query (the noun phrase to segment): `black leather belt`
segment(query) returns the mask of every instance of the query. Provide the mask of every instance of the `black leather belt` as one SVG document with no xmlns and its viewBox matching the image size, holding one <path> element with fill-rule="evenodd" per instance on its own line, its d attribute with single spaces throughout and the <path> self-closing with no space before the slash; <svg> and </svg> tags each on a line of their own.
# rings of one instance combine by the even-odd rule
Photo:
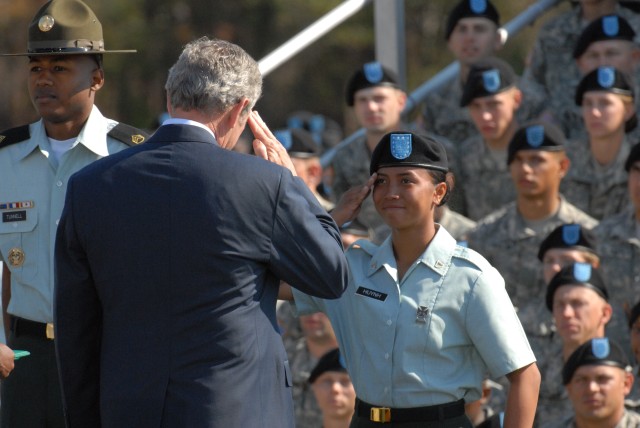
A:
<svg viewBox="0 0 640 428">
<path fill-rule="evenodd" d="M 390 422 L 424 422 L 441 421 L 461 416 L 465 414 L 464 400 L 461 399 L 455 402 L 423 407 L 409 408 L 391 408 L 374 406 L 356 398 L 356 412 L 357 416 L 381 423 Z"/>
<path fill-rule="evenodd" d="M 45 323 L 37 322 L 14 316 L 11 316 L 11 329 L 16 337 L 23 335 L 27 335 L 49 340 L 54 340 L 54 329 L 52 323 Z"/>
</svg>

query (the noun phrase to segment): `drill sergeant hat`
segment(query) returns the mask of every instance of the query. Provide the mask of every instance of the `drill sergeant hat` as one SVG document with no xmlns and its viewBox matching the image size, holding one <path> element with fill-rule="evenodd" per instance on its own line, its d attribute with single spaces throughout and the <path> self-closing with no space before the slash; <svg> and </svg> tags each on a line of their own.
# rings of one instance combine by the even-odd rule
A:
<svg viewBox="0 0 640 428">
<path fill-rule="evenodd" d="M 467 79 L 464 85 L 460 106 L 464 107 L 471 103 L 474 99 L 494 95 L 505 91 L 515 86 L 516 80 L 515 73 L 510 65 L 498 58 L 492 57 L 479 61 L 471 66 Z"/>
<path fill-rule="evenodd" d="M 594 243 L 595 239 L 591 231 L 584 229 L 580 224 L 574 223 L 561 225 L 556 228 L 544 239 L 540 245 L 538 253 L 538 259 L 542 262 L 546 252 L 551 249 L 572 249 L 589 252 L 595 254 Z"/>
<path fill-rule="evenodd" d="M 508 146 L 507 165 L 510 165 L 518 151 L 525 150 L 530 150 L 553 151 L 557 152 L 564 151 L 565 137 L 562 131 L 554 125 L 539 121 L 533 121 L 521 127 L 513 136 Z"/>
<path fill-rule="evenodd" d="M 599 41 L 610 40 L 622 40 L 634 42 L 636 34 L 626 19 L 618 15 L 605 15 L 593 21 L 584 29 L 580 35 L 573 52 L 574 59 L 580 58 L 592 43 Z"/>
<path fill-rule="evenodd" d="M 498 27 L 500 27 L 500 17 L 498 12 L 494 5 L 488 0 L 461 0 L 450 13 L 448 17 L 445 32 L 445 39 L 448 40 L 459 20 L 466 18 L 484 18 L 490 20 Z"/>
<path fill-rule="evenodd" d="M 345 93 L 346 97 L 346 102 L 348 106 L 353 106 L 355 93 L 360 90 L 371 87 L 383 86 L 395 88 L 398 88 L 398 78 L 392 71 L 383 66 L 380 62 L 374 61 L 365 64 L 352 75 L 348 82 Z"/>
<path fill-rule="evenodd" d="M 575 372 L 579 367 L 587 365 L 601 365 L 615 367 L 630 372 L 632 369 L 626 356 L 620 345 L 604 336 L 603 338 L 594 338 L 585 343 L 580 346 L 572 353 L 562 369 L 562 380 L 564 385 L 567 385 L 571 380 Z"/>
<path fill-rule="evenodd" d="M 546 294 L 546 305 L 549 311 L 552 311 L 554 295 L 558 288 L 565 285 L 582 286 L 590 289 L 594 291 L 608 303 L 609 297 L 605 284 L 598 270 L 587 263 L 574 263 L 564 267 L 552 278 L 547 287 Z"/>
<path fill-rule="evenodd" d="M 105 50 L 102 27 L 100 22 L 92 10 L 81 0 L 51 0 L 38 11 L 29 25 L 27 53 L 4 54 L 0 56 L 20 56 L 71 55 L 99 55 L 109 53 L 132 53 L 136 50 Z"/>
</svg>

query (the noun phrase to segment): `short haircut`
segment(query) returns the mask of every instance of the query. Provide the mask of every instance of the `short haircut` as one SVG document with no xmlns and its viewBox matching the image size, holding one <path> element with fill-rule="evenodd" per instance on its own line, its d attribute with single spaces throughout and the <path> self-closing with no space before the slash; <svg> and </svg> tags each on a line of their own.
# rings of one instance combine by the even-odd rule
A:
<svg viewBox="0 0 640 428">
<path fill-rule="evenodd" d="M 262 78 L 256 61 L 240 47 L 232 43 L 220 40 L 203 37 L 186 45 L 176 63 L 170 68 L 168 77 L 165 86 L 171 106 L 187 111 L 195 110 L 208 114 L 225 112 L 245 97 L 249 100 L 249 110 L 254 106 L 261 94 L 262 88 Z"/>
</svg>

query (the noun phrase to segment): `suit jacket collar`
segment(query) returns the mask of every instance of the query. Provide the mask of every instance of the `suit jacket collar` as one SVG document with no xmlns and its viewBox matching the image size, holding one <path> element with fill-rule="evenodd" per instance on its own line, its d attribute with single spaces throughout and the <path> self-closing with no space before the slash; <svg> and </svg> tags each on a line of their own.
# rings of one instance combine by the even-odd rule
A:
<svg viewBox="0 0 640 428">
<path fill-rule="evenodd" d="M 148 141 L 148 143 L 171 142 L 200 142 L 214 144 L 218 145 L 211 133 L 199 127 L 185 124 L 167 124 L 160 127 Z"/>
</svg>

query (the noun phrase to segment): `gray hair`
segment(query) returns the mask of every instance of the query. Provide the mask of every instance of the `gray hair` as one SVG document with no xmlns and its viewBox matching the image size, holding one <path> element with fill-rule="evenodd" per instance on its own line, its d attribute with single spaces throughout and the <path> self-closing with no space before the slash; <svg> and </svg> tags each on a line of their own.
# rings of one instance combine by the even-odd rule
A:
<svg viewBox="0 0 640 428">
<path fill-rule="evenodd" d="M 208 114 L 221 113 L 226 111 L 242 99 L 247 98 L 250 102 L 247 112 L 253 107 L 262 93 L 262 78 L 256 61 L 240 47 L 232 43 L 220 40 L 204 37 L 187 44 L 177 61 L 170 69 L 165 87 L 171 106 L 187 111 L 195 110 Z"/>
</svg>

